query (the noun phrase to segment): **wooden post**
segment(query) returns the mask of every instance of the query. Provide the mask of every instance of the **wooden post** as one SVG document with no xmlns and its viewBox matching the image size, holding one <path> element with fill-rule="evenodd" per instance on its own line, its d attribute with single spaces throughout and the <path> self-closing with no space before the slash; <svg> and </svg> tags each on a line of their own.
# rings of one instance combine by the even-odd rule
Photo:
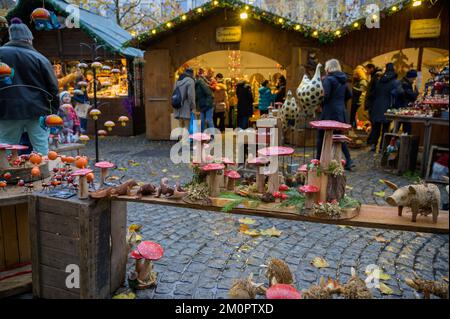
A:
<svg viewBox="0 0 450 319">
<path fill-rule="evenodd" d="M 320 164 L 323 171 L 328 169 L 330 163 L 332 159 L 333 137 L 333 130 L 325 130 L 321 156 L 320 160 Z M 326 202 L 327 198 L 327 194 L 328 178 L 327 174 L 322 173 L 320 178 L 321 182 L 319 187 L 320 189 L 319 201 Z"/>
<path fill-rule="evenodd" d="M 89 187 L 86 176 L 80 176 L 79 178 L 78 197 L 80 199 L 88 199 L 89 195 Z"/>
<path fill-rule="evenodd" d="M 218 175 L 218 171 L 211 171 L 209 172 L 210 176 L 209 178 L 210 184 L 209 182 L 210 197 L 218 197 L 220 194 L 220 176 Z"/>
<path fill-rule="evenodd" d="M 7 158 L 6 150 L 4 149 L 0 149 L 0 170 L 1 170 L 5 169 L 9 167 L 9 164 Z"/>
<path fill-rule="evenodd" d="M 257 189 L 258 193 L 262 193 L 261 194 L 265 193 L 265 175 L 260 172 L 261 167 L 257 167 L 256 180 Z"/>
</svg>

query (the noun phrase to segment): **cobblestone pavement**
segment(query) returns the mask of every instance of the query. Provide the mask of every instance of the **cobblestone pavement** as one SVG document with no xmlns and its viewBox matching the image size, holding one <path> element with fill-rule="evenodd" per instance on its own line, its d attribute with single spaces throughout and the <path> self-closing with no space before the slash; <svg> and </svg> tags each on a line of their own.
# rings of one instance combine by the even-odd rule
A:
<svg viewBox="0 0 450 319">
<path fill-rule="evenodd" d="M 366 267 L 371 264 L 379 265 L 392 278 L 384 282 L 394 291 L 391 295 L 382 295 L 378 289 L 372 289 L 375 298 L 416 298 L 421 297 L 404 283 L 404 278 L 412 276 L 413 271 L 424 278 L 438 280 L 448 276 L 449 264 L 449 236 L 387 230 L 348 227 L 257 217 L 255 228 L 264 229 L 274 226 L 283 232 L 279 238 L 260 237 L 252 238 L 239 232 L 239 216 L 212 212 L 202 212 L 187 209 L 128 203 L 128 222 L 144 224 L 143 238 L 160 243 L 165 249 L 165 256 L 154 265 L 159 274 L 157 288 L 138 292 L 138 298 L 225 298 L 233 279 L 246 277 L 250 273 L 254 273 L 256 282 L 263 282 L 263 269 L 259 267 L 270 257 L 280 258 L 286 261 L 294 274 L 297 288 L 304 289 L 317 282 L 321 276 L 329 276 L 345 282 L 349 278 L 352 266 L 363 276 Z M 188 165 L 172 165 L 168 156 L 172 144 L 168 142 L 150 142 L 141 137 L 129 138 L 108 138 L 100 141 L 101 157 L 114 162 L 120 167 L 128 168 L 126 175 L 144 181 L 158 182 L 163 175 L 186 183 L 192 178 Z M 373 194 L 380 191 L 392 192 L 378 181 L 384 177 L 402 186 L 411 182 L 408 178 L 389 175 L 377 169 L 377 157 L 364 151 L 354 152 L 356 168 L 348 176 L 348 184 L 353 188 L 348 194 L 364 203 L 386 205 L 383 199 Z M 316 269 L 310 262 L 316 257 L 323 257 L 329 262 L 329 268 Z M 86 154 L 93 157 L 93 146 L 89 143 Z M 448 195 L 443 192 L 443 202 L 448 202 Z M 130 158 L 140 164 L 129 165 Z M 133 267 L 131 260 L 128 268 Z"/>
</svg>

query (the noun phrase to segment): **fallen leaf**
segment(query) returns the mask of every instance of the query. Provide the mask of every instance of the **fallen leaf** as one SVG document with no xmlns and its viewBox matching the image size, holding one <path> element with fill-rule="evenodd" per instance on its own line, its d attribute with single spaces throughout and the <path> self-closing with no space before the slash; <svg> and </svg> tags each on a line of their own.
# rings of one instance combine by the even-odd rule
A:
<svg viewBox="0 0 450 319">
<path fill-rule="evenodd" d="M 120 171 L 124 171 L 124 172 L 128 171 L 128 168 L 123 167 L 119 167 L 118 170 Z"/>
<path fill-rule="evenodd" d="M 381 282 L 379 284 L 379 289 L 381 293 L 385 295 L 389 295 L 393 294 L 393 292 L 392 288 L 391 288 L 387 285 Z"/>
<path fill-rule="evenodd" d="M 339 228 L 346 229 L 346 228 L 349 229 L 354 229 L 354 227 L 353 226 L 345 225 L 338 225 Z"/>
<path fill-rule="evenodd" d="M 311 264 L 317 268 L 327 268 L 329 265 L 327 261 L 322 257 L 316 257 L 312 260 Z"/>
<path fill-rule="evenodd" d="M 154 176 L 158 176 L 158 173 L 156 172 L 150 171 L 149 175 Z"/>
<path fill-rule="evenodd" d="M 134 162 L 135 163 L 131 163 L 132 168 L 133 167 L 137 167 L 141 165 L 140 163 Z"/>
<path fill-rule="evenodd" d="M 241 247 L 238 249 L 238 251 L 243 252 L 244 252 L 248 251 L 252 249 L 252 247 L 247 245 L 245 245 Z"/>
<path fill-rule="evenodd" d="M 274 227 L 264 230 L 263 230 L 260 232 L 262 236 L 276 237 L 280 237 L 282 233 L 282 231 L 278 230 L 273 226 Z"/>
<path fill-rule="evenodd" d="M 379 191 L 381 192 L 376 192 L 372 193 L 376 196 L 381 197 L 383 197 L 381 198 L 385 197 L 385 192 L 383 191 Z"/>
<path fill-rule="evenodd" d="M 168 169 L 164 169 L 163 168 L 162 173 L 167 173 L 168 171 Z"/>
<path fill-rule="evenodd" d="M 346 189 L 349 190 L 353 190 L 353 187 L 348 185 L 346 185 Z"/>
<path fill-rule="evenodd" d="M 388 274 L 384 272 L 380 268 L 378 275 L 378 279 L 386 281 L 391 279 L 391 276 Z M 367 271 L 365 272 L 367 276 L 371 276 L 376 270 L 375 268 L 371 268 L 370 267 L 371 271 Z"/>
<path fill-rule="evenodd" d="M 180 176 L 178 175 L 174 175 L 173 174 L 172 179 L 176 179 L 174 180 L 179 179 L 180 179 Z"/>
<path fill-rule="evenodd" d="M 254 219 L 245 217 L 245 218 L 238 219 L 240 220 L 238 221 L 242 224 L 249 225 L 254 225 L 256 223 L 256 219 L 255 221 Z"/>
<path fill-rule="evenodd" d="M 126 294 L 128 293 L 123 293 L 113 296 L 113 299 L 135 299 L 136 297 L 135 293 L 131 292 L 130 293 Z"/>
<path fill-rule="evenodd" d="M 250 229 L 249 230 L 242 232 L 244 234 L 252 237 L 256 237 L 261 235 L 259 231 L 258 230 Z"/>
<path fill-rule="evenodd" d="M 391 246 L 387 246 L 389 247 L 386 247 L 386 250 L 391 252 L 395 252 L 395 248 Z"/>
<path fill-rule="evenodd" d="M 128 229 L 131 232 L 139 232 L 142 228 L 143 226 L 140 224 L 131 224 Z"/>
<path fill-rule="evenodd" d="M 389 243 L 390 241 L 385 238 L 381 236 L 377 236 L 373 239 L 376 239 L 374 240 L 380 243 Z"/>
</svg>

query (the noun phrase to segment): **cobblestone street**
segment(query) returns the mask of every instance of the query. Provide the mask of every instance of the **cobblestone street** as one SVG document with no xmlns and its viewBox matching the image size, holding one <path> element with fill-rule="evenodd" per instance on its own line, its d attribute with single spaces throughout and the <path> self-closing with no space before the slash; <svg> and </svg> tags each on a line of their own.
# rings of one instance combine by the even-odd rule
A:
<svg viewBox="0 0 450 319">
<path fill-rule="evenodd" d="M 344 282 L 349 278 L 353 266 L 364 279 L 366 266 L 373 264 L 380 266 L 391 278 L 383 282 L 392 289 L 392 294 L 384 295 L 377 289 L 371 290 L 376 298 L 420 298 L 415 292 L 404 283 L 404 279 L 413 276 L 413 271 L 425 279 L 440 280 L 448 275 L 448 260 L 449 236 L 386 230 L 348 227 L 256 217 L 256 228 L 265 229 L 273 226 L 282 231 L 281 237 L 250 237 L 239 232 L 239 216 L 230 214 L 201 212 L 185 209 L 129 203 L 128 208 L 128 222 L 143 224 L 143 239 L 159 242 L 165 249 L 165 256 L 154 265 L 159 274 L 157 288 L 138 292 L 138 298 L 226 298 L 228 290 L 234 279 L 245 277 L 254 272 L 256 282 L 263 282 L 264 269 L 260 267 L 270 257 L 280 258 L 287 262 L 294 274 L 296 288 L 305 289 L 318 282 L 321 276 L 332 277 Z M 192 178 L 188 165 L 173 165 L 169 160 L 170 142 L 149 142 L 143 136 L 132 138 L 107 138 L 100 141 L 101 157 L 129 170 L 124 173 L 117 171 L 113 174 L 125 174 L 138 180 L 157 183 L 163 175 L 186 183 Z M 385 191 L 387 195 L 393 192 L 378 180 L 386 178 L 402 186 L 412 182 L 408 178 L 388 175 L 377 169 L 377 159 L 373 153 L 353 152 L 356 166 L 354 171 L 348 174 L 349 195 L 367 204 L 387 205 L 382 197 L 375 196 L 375 192 Z M 323 257 L 330 265 L 326 268 L 318 269 L 310 264 L 315 257 Z M 93 158 L 93 145 L 89 143 L 86 153 Z M 443 203 L 448 202 L 448 194 L 443 191 Z M 134 160 L 136 164 L 130 165 L 127 160 Z"/>
</svg>

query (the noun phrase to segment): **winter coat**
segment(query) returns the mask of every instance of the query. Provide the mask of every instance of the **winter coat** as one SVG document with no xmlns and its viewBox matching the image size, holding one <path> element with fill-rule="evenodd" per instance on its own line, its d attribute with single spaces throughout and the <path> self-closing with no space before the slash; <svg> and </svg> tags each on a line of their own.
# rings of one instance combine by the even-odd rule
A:
<svg viewBox="0 0 450 319">
<path fill-rule="evenodd" d="M 286 98 L 286 86 L 285 84 L 281 84 L 277 89 L 276 97 L 275 98 L 275 102 L 278 103 L 284 103 L 284 102 Z"/>
<path fill-rule="evenodd" d="M 201 76 L 200 78 L 198 78 L 195 84 L 195 91 L 196 103 L 197 109 L 201 112 L 205 112 L 213 108 L 214 106 L 214 100 L 213 93 L 209 86 L 206 82 Z"/>
<path fill-rule="evenodd" d="M 50 93 L 52 98 L 51 107 L 48 100 L 50 96 L 36 88 L 22 87 L 18 87 L 7 89 L 0 91 L 0 120 L 14 120 L 37 119 L 42 116 L 47 115 L 51 112 L 56 113 L 59 107 L 58 90 L 58 83 L 51 64 L 48 59 L 34 49 L 31 45 L 21 41 L 11 41 L 0 48 L 0 56 L 2 61 L 14 69 L 13 85 L 28 85 L 37 87 Z M 0 88 L 6 86 L 0 82 Z"/>
<path fill-rule="evenodd" d="M 227 88 L 225 84 L 219 82 L 215 84 L 214 99 L 215 109 L 215 113 L 222 113 L 226 111 L 229 107 L 229 103 L 228 99 Z"/>
<path fill-rule="evenodd" d="M 395 107 L 398 108 L 402 108 L 407 107 L 409 103 L 414 103 L 416 100 L 419 94 L 413 87 L 413 83 L 405 77 L 401 80 L 401 84 L 403 91 L 403 93 L 398 96 L 396 100 Z"/>
<path fill-rule="evenodd" d="M 364 106 L 364 104 L 369 83 L 365 79 L 362 79 L 358 80 L 354 80 L 352 91 L 353 96 L 352 101 L 352 106 L 354 106 L 354 109 L 358 109 L 359 107 Z"/>
<path fill-rule="evenodd" d="M 254 101 L 250 85 L 243 81 L 241 81 L 237 84 L 236 89 L 236 93 L 238 101 L 237 110 L 238 108 L 237 116 L 240 117 L 251 117 L 253 114 L 253 105 Z"/>
<path fill-rule="evenodd" d="M 193 78 L 185 74 L 182 74 L 176 83 L 174 88 L 179 87 L 182 99 L 182 106 L 178 109 L 174 109 L 174 117 L 177 119 L 191 119 L 191 113 L 195 111 L 196 91 L 195 86 L 195 82 Z"/>
<path fill-rule="evenodd" d="M 267 111 L 269 107 L 275 100 L 276 95 L 272 94 L 270 89 L 268 87 L 262 86 L 263 87 L 259 88 L 259 110 L 263 111 Z"/>
<path fill-rule="evenodd" d="M 392 72 L 388 72 L 383 75 L 374 85 L 371 92 L 372 98 L 372 106 L 370 112 L 370 119 L 372 123 L 378 122 L 385 123 L 390 122 L 386 119 L 385 114 L 387 110 L 395 106 L 395 102 L 398 97 L 403 94 L 403 90 L 400 82 L 397 78 L 396 74 Z"/>
<path fill-rule="evenodd" d="M 324 89 L 324 99 L 322 111 L 320 119 L 323 120 L 333 120 L 338 121 L 344 123 L 346 122 L 346 102 L 353 96 L 347 84 L 347 77 L 345 73 L 341 72 L 334 72 L 327 75 L 322 81 Z"/>
</svg>

